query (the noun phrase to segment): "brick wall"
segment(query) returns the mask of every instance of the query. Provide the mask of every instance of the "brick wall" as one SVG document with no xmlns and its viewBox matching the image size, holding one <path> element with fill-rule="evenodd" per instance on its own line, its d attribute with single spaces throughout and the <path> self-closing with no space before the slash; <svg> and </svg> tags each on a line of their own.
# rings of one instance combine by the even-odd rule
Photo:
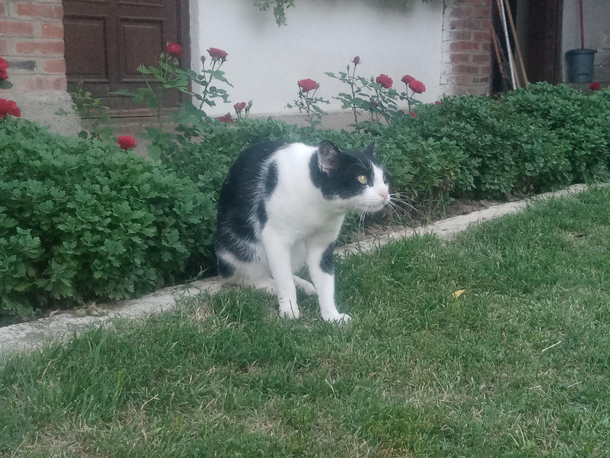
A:
<svg viewBox="0 0 610 458">
<path fill-rule="evenodd" d="M 467 93 L 482 95 L 489 94 L 491 66 L 491 28 L 492 0 L 445 0 L 445 7 L 443 19 L 441 80 L 440 84 L 442 92 L 449 95 L 455 95 Z"/>
<path fill-rule="evenodd" d="M 33 91 L 66 91 L 66 84 L 62 17 L 64 11 L 60 0 L 40 0 L 36 2 L 30 2 L 26 0 L 0 0 L 0 55 L 6 59 L 9 64 L 9 80 L 15 85 L 10 91 L 16 93 L 21 93 Z"/>
<path fill-rule="evenodd" d="M 9 89 L 0 89 L 0 98 L 15 100 L 22 112 L 22 117 L 51 127 L 51 130 L 66 134 L 74 134 L 80 130 L 80 121 L 73 113 L 71 99 L 67 92 L 66 69 L 64 55 L 63 7 L 62 0 L 0 0 L 0 54 L 9 64 L 8 75 L 13 87 Z M 60 116 L 55 115 L 61 109 L 72 114 Z"/>
</svg>

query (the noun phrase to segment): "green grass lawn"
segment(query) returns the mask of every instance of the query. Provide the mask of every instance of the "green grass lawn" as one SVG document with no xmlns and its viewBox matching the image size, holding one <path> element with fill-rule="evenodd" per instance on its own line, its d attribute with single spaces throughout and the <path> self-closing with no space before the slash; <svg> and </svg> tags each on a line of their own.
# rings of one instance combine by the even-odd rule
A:
<svg viewBox="0 0 610 458">
<path fill-rule="evenodd" d="M 0 366 L 0 456 L 41 457 L 408 457 L 412 456 L 467 457 L 610 456 L 610 188 L 537 204 L 524 212 L 473 228 L 447 243 L 427 236 L 390 245 L 372 254 L 348 258 L 337 263 L 338 308 L 354 317 L 347 327 L 321 322 L 315 298 L 302 298 L 302 320 L 280 321 L 269 310 L 276 307 L 274 298 L 256 291 L 232 291 L 183 303 L 178 311 L 157 316 L 145 322 L 116 321 L 111 329 L 90 331 L 63 345 L 54 345 L 32 354 L 11 356 Z M 460 288 L 467 291 L 456 300 L 451 294 Z"/>
</svg>

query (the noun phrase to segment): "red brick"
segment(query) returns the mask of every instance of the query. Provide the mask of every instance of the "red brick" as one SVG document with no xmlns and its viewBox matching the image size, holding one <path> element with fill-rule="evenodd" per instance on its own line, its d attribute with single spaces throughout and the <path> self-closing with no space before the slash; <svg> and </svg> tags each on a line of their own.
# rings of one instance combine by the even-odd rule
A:
<svg viewBox="0 0 610 458">
<path fill-rule="evenodd" d="M 16 43 L 16 49 L 18 54 L 49 54 L 64 55 L 64 42 L 62 41 L 39 42 L 33 41 L 25 41 Z"/>
<path fill-rule="evenodd" d="M 63 9 L 61 5 L 47 5 L 32 3 L 21 3 L 17 5 L 17 14 L 21 16 L 31 16 L 43 18 L 59 19 L 63 19 Z"/>
<path fill-rule="evenodd" d="M 488 83 L 489 81 L 489 76 L 484 76 L 486 77 L 477 77 L 473 78 L 473 83 Z"/>
<path fill-rule="evenodd" d="M 470 55 L 468 54 L 463 54 L 453 53 L 450 55 L 450 59 L 451 63 L 465 63 L 470 61 Z"/>
<path fill-rule="evenodd" d="M 471 40 L 472 36 L 472 32 L 468 30 L 450 30 L 445 32 L 443 36 L 443 40 L 448 41 L 467 41 Z"/>
<path fill-rule="evenodd" d="M 446 13 L 448 17 L 457 18 L 468 18 L 473 16 L 474 12 L 474 8 L 463 6 L 460 6 L 452 8 L 447 12 Z"/>
<path fill-rule="evenodd" d="M 464 20 L 460 19 L 454 19 L 456 20 L 451 20 L 449 24 L 450 29 L 460 29 L 464 28 Z"/>
<path fill-rule="evenodd" d="M 490 60 L 490 55 L 488 54 L 476 54 L 472 55 L 472 62 L 475 63 L 488 63 Z"/>
<path fill-rule="evenodd" d="M 472 76 L 460 75 L 456 75 L 455 78 L 454 76 L 456 85 L 463 86 L 467 86 L 472 84 L 473 78 Z"/>
<path fill-rule="evenodd" d="M 473 35 L 473 40 L 476 41 L 490 41 L 491 39 L 491 34 L 492 33 L 479 31 L 480 32 L 474 32 Z"/>
<path fill-rule="evenodd" d="M 489 75 L 491 71 L 491 69 L 490 65 L 485 65 L 487 66 L 479 67 L 479 74 L 482 75 Z"/>
<path fill-rule="evenodd" d="M 29 78 L 23 81 L 23 86 L 26 91 L 46 91 L 48 90 L 63 91 L 67 90 L 67 84 L 65 75 L 63 76 L 41 76 Z"/>
<path fill-rule="evenodd" d="M 470 51 L 474 50 L 475 51 L 479 49 L 479 44 L 477 43 L 462 41 L 458 41 L 450 43 L 449 47 L 450 51 Z"/>
<path fill-rule="evenodd" d="M 472 16 L 474 17 L 481 18 L 487 18 L 491 17 L 491 11 L 492 11 L 490 7 L 478 7 L 480 8 L 475 8 L 474 7 Z"/>
<path fill-rule="evenodd" d="M 481 50 L 484 51 L 490 52 L 491 50 L 491 43 L 487 42 L 489 43 L 481 43 Z"/>
<path fill-rule="evenodd" d="M 454 74 L 476 75 L 480 74 L 479 69 L 480 68 L 475 66 L 469 65 L 454 65 L 452 69 Z"/>
<path fill-rule="evenodd" d="M 4 15 L 4 12 L 5 8 L 3 3 L 0 3 L 0 15 Z"/>
<path fill-rule="evenodd" d="M 33 35 L 33 24 L 28 22 L 16 21 L 0 21 L 0 34 L 21 35 Z"/>
<path fill-rule="evenodd" d="M 42 37 L 47 38 L 64 38 L 64 31 L 63 24 L 59 23 L 43 23 L 41 26 L 41 33 Z"/>
<path fill-rule="evenodd" d="M 0 55 L 6 56 L 8 53 L 8 42 L 4 40 L 0 40 Z"/>
<path fill-rule="evenodd" d="M 45 60 L 43 66 L 45 73 L 61 73 L 66 74 L 66 65 L 64 59 L 54 59 L 52 60 Z"/>
</svg>

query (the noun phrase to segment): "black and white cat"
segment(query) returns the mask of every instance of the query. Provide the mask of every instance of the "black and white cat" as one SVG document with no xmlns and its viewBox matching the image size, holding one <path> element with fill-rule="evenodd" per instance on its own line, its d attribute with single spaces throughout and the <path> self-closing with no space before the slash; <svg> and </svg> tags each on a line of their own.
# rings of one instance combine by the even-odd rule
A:
<svg viewBox="0 0 610 458">
<path fill-rule="evenodd" d="M 346 214 L 353 210 L 377 212 L 390 202 L 388 183 L 382 167 L 374 155 L 374 142 L 362 151 L 341 152 L 331 141 L 323 140 L 316 148 L 299 143 L 289 144 L 274 142 L 252 146 L 244 150 L 231 168 L 220 192 L 216 249 L 219 272 L 228 282 L 266 289 L 278 295 L 280 315 L 289 318 L 299 318 L 299 311 L 295 286 L 310 294 L 317 293 L 322 319 L 329 321 L 350 320 L 349 315 L 340 313 L 336 308 L 334 294 L 334 262 L 333 247 Z M 293 274 L 303 265 L 307 264 L 313 285 Z"/>
</svg>

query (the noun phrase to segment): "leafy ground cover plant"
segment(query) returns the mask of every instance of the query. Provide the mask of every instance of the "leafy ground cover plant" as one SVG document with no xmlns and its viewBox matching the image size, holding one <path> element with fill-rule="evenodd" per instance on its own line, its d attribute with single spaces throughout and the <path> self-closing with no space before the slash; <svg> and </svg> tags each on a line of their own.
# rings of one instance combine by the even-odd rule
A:
<svg viewBox="0 0 610 458">
<path fill-rule="evenodd" d="M 569 160 L 576 181 L 603 180 L 609 177 L 610 149 L 610 95 L 603 91 L 595 91 L 591 96 L 586 96 L 566 85 L 553 85 L 546 83 L 538 83 L 527 90 L 521 89 L 506 95 L 503 100 L 505 104 L 553 133 L 557 138 L 567 143 L 570 151 Z"/>
<path fill-rule="evenodd" d="M 242 456 L 247 457 L 352 457 L 365 456 L 412 457 L 610 456 L 608 414 L 610 407 L 608 384 L 610 329 L 607 240 L 610 236 L 609 188 L 537 204 L 523 212 L 472 228 L 449 242 L 423 236 L 396 243 L 370 254 L 337 261 L 337 294 L 354 318 L 347 328 L 329 325 L 318 318 L 316 299 L 302 298 L 303 317 L 295 323 L 272 318 L 273 297 L 258 291 L 234 290 L 181 303 L 179 310 L 143 321 L 115 320 L 113 329 L 96 329 L 36 352 L 11 355 L 0 367 L 0 455 L 28 458 L 47 456 L 146 457 Z"/>
<path fill-rule="evenodd" d="M 56 304 L 60 300 L 67 304 L 96 299 L 119 299 L 138 295 L 173 281 L 184 274 L 188 259 L 201 260 L 212 241 L 215 209 L 210 196 L 201 193 L 191 181 L 137 156 L 123 152 L 116 146 L 94 141 L 51 135 L 41 128 L 24 120 L 4 119 L 0 131 L 0 301 L 0 314 L 28 315 L 35 308 L 45 308 Z"/>
</svg>

